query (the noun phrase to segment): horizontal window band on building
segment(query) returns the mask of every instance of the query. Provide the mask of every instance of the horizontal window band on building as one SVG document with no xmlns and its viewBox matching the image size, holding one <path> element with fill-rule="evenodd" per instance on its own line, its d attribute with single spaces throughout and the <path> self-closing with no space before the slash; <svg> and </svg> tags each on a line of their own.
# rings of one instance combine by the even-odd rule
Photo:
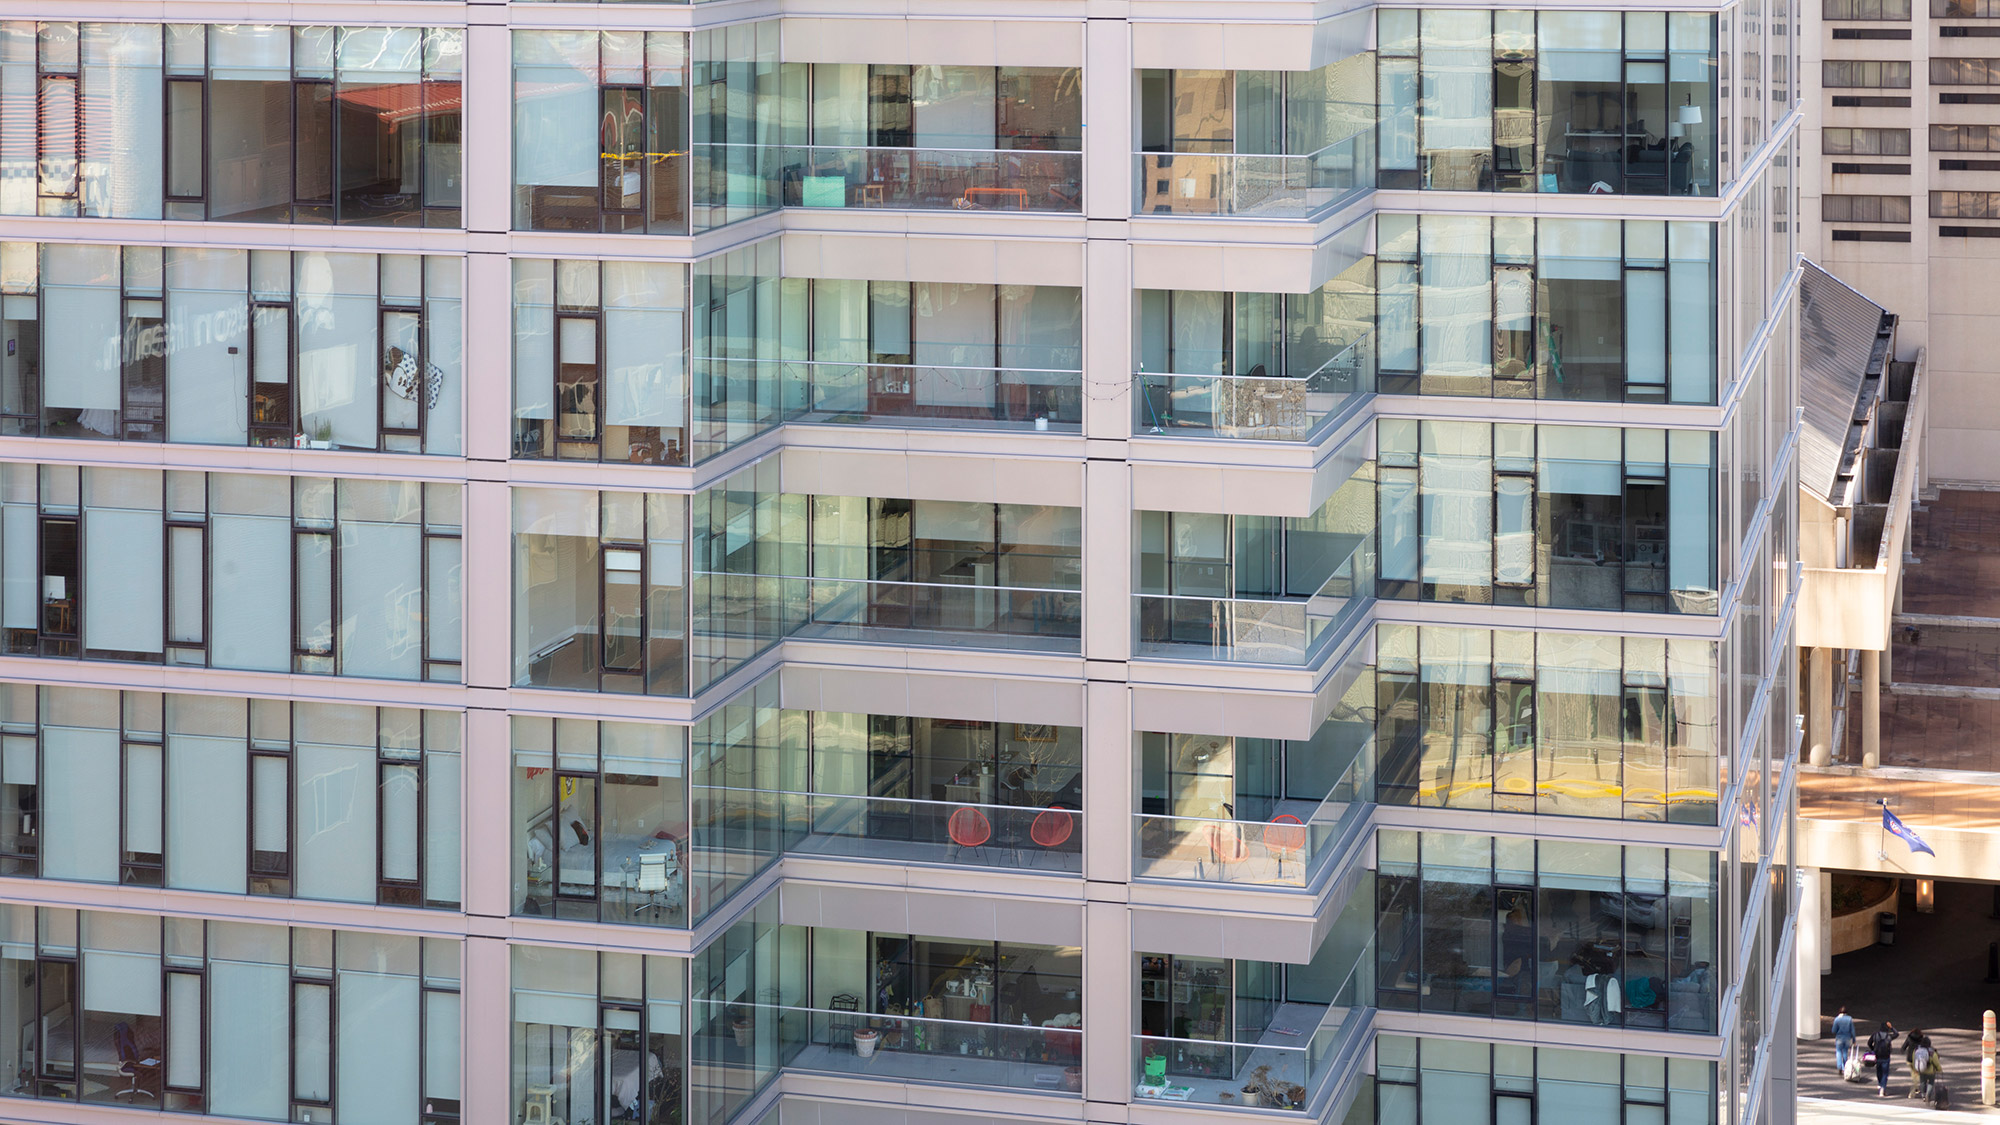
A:
<svg viewBox="0 0 2000 1125">
<path fill-rule="evenodd" d="M 259 896 L 456 909 L 460 900 L 460 718 L 453 712 L 12 684 L 0 687 L 0 870 L 8 875 Z"/>
<path fill-rule="evenodd" d="M 1930 75 L 1932 85 L 1964 85 L 1977 86 L 2000 85 L 2000 59 L 1970 58 L 1935 58 L 1930 59 Z"/>
<path fill-rule="evenodd" d="M 1822 18 L 1826 20 L 1866 20 L 1909 21 L 1912 17 L 1912 0 L 1822 0 Z"/>
<path fill-rule="evenodd" d="M 7 653 L 260 671 L 456 682 L 460 679 L 461 487 L 447 484 L 11 463 L 0 467 L 0 576 L 10 593 L 0 600 L 0 643 Z"/>
<path fill-rule="evenodd" d="M 776 461 L 766 460 L 690 497 L 684 494 L 515 489 L 515 682 L 520 685 L 669 696 L 701 691 L 744 662 L 790 635 L 867 642 L 1075 653 L 1080 643 L 1081 510 L 1070 507 L 785 494 L 778 491 Z"/>
<path fill-rule="evenodd" d="M 463 29 L 426 28 L 43 22 L 34 35 L 11 37 L 0 68 L 23 76 L 0 97 L 7 129 L 30 128 L 35 138 L 35 171 L 0 185 L 0 214 L 420 227 L 461 227 Z"/>
<path fill-rule="evenodd" d="M 1985 219 L 2000 219 L 2000 192 L 1970 191 L 1934 191 L 1929 193 L 1929 215 L 1934 218 Z"/>
<path fill-rule="evenodd" d="M 1579 1121 L 1651 1122 L 1657 1125 L 1705 1125 L 1717 1116 L 1718 1093 L 1728 1082 L 1726 1065 L 1698 1059 L 1637 1054 L 1608 1057 L 1602 1053 L 1499 1042 L 1491 1043 L 1382 1034 L 1374 1043 L 1378 1125 L 1415 1125 L 1428 1120 L 1488 1119 L 1523 1125 L 1557 1125 Z"/>
<path fill-rule="evenodd" d="M 1822 153 L 1828 155 L 1910 155 L 1911 131 L 1906 128 L 1865 128 L 1823 127 L 1821 131 Z M 1932 148 L 1937 148 L 1934 126 Z"/>
<path fill-rule="evenodd" d="M 1911 99 L 1906 97 L 1857 96 L 1851 95 L 1834 95 L 1832 99 L 1832 107 L 1837 108 L 1908 108 L 1911 104 Z M 1941 100 L 1950 95 L 1940 95 Z"/>
<path fill-rule="evenodd" d="M 1831 30 L 1831 37 L 1835 40 L 1909 40 L 1912 36 L 1911 29 L 1851 28 L 1837 28 Z"/>
<path fill-rule="evenodd" d="M 1506 12 L 1382 9 L 1378 15 L 1381 188 L 1666 195 L 1715 195 L 1732 165 L 1716 119 L 1716 23 L 1710 14 L 1649 12 Z M 1750 117 L 1744 125 L 1751 136 L 1762 136 L 1762 118 Z"/>
<path fill-rule="evenodd" d="M 694 264 L 515 259 L 514 456 L 526 459 L 593 460 L 676 465 L 698 463 L 785 422 L 1078 432 L 1081 427 L 1081 291 L 1073 287 L 783 278 L 775 240 Z"/>
<path fill-rule="evenodd" d="M 1822 62 L 1822 85 L 1827 88 L 1882 88 L 1909 89 L 1911 84 L 1911 64 L 1907 61 L 1847 60 L 1827 60 Z"/>
<path fill-rule="evenodd" d="M 1722 898 L 1716 852 L 1383 829 L 1378 835 L 1378 1003 L 1379 1008 L 1707 1034 L 1717 1028 L 1717 999 L 1730 979 L 1720 932 Z"/>
<path fill-rule="evenodd" d="M 21 1079 L 0 1092 L 0 1098 L 31 1098 L 285 1122 L 337 1118 L 397 1125 L 454 1125 L 461 1105 L 461 943 L 456 940 L 0 903 L 0 1023 L 20 1031 L 0 1043 L 0 1061 Z"/>
<path fill-rule="evenodd" d="M 2000 18 L 2000 0 L 1930 0 L 1931 17 L 1939 19 L 1972 18 Z"/>
<path fill-rule="evenodd" d="M 1821 197 L 1822 220 L 1830 222 L 1858 222 L 1909 223 L 1911 219 L 1910 196 L 1826 194 Z"/>
<path fill-rule="evenodd" d="M 1938 231 L 1939 237 L 1990 238 L 2000 238 L 2000 227 L 1939 226 Z"/>
<path fill-rule="evenodd" d="M 0 332 L 6 348 L 0 367 L 0 434 L 105 440 L 450 454 L 462 451 L 462 265 L 458 259 L 436 256 L 11 242 L 0 245 Z M 100 346 L 66 346 L 73 341 L 102 341 Z"/>
<path fill-rule="evenodd" d="M 1929 149 L 1934 152 L 2000 152 L 2000 125 L 1949 125 L 1931 124 L 1929 128 Z"/>
<path fill-rule="evenodd" d="M 1965 160 L 1943 159 L 1938 162 L 1940 172 L 1951 171 L 2000 171 L 2000 160 Z"/>
<path fill-rule="evenodd" d="M 1906 231 L 1836 229 L 1831 232 L 1831 237 L 1834 241 L 1907 243 L 1911 241 L 1910 233 Z"/>
<path fill-rule="evenodd" d="M 1874 164 L 1839 162 L 1831 162 L 1830 173 L 1839 175 L 1911 175 L 1911 164 Z"/>
<path fill-rule="evenodd" d="M 1938 28 L 1938 34 L 1944 38 L 1969 38 L 1974 37 L 1985 38 L 2000 37 L 2000 27 L 1983 26 L 1975 27 L 1947 27 Z"/>
<path fill-rule="evenodd" d="M 514 31 L 515 96 L 514 222 L 517 229 L 687 234 L 785 207 L 923 209 L 1077 212 L 1081 195 L 1081 70 L 1074 68 L 810 64 L 779 62 L 779 21 L 693 32 Z"/>
<path fill-rule="evenodd" d="M 1939 104 L 2000 105 L 2000 93 L 1964 93 L 1942 92 L 1938 96 Z"/>
</svg>

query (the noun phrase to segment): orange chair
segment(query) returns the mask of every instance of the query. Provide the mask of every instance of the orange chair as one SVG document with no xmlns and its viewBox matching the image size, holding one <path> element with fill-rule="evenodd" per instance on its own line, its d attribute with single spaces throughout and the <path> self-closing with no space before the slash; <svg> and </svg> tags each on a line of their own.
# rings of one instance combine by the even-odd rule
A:
<svg viewBox="0 0 2000 1125">
<path fill-rule="evenodd" d="M 1282 879 L 1286 858 L 1302 853 L 1307 841 L 1307 832 L 1302 820 L 1293 814 L 1279 814 L 1264 828 L 1264 839 L 1266 850 L 1277 859 L 1278 877 Z"/>
<path fill-rule="evenodd" d="M 1031 825 L 1029 835 L 1031 840 L 1045 850 L 1060 847 L 1069 840 L 1073 833 L 1076 813 L 1068 809 L 1048 808 L 1038 814 Z"/>
<path fill-rule="evenodd" d="M 989 818 L 979 808 L 967 806 L 953 810 L 947 821 L 947 833 L 955 847 L 953 859 L 958 849 L 975 849 L 983 847 L 992 837 L 992 827 Z"/>
<path fill-rule="evenodd" d="M 1242 863 L 1247 857 L 1248 853 L 1240 825 L 1232 821 L 1211 822 L 1204 826 L 1203 833 L 1206 838 L 1210 859 L 1218 867 L 1218 878 L 1227 880 L 1227 867 Z"/>
</svg>

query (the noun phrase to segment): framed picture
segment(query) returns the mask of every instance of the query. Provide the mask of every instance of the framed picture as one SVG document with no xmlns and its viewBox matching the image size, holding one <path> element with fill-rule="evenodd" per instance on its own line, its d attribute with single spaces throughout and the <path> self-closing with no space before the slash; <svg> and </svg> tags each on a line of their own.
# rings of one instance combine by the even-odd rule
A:
<svg viewBox="0 0 2000 1125">
<path fill-rule="evenodd" d="M 1031 724 L 1015 723 L 1013 727 L 1012 739 L 1016 742 L 1054 743 L 1058 740 L 1056 726 L 1048 724 Z"/>
</svg>

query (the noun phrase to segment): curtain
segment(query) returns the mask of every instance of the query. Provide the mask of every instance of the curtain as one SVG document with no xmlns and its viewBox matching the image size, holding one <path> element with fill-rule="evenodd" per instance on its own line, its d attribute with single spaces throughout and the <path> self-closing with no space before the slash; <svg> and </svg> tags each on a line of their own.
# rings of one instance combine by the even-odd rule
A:
<svg viewBox="0 0 2000 1125">
<path fill-rule="evenodd" d="M 678 265 L 604 262 L 605 423 L 609 425 L 679 427 L 685 423 L 687 388 L 684 324 L 687 285 L 685 267 Z"/>
<path fill-rule="evenodd" d="M 598 33 L 594 31 L 521 31 L 514 34 L 515 94 L 514 130 L 515 184 L 529 192 L 539 186 L 591 187 L 596 184 L 599 146 L 597 78 L 598 70 Z M 531 200 L 517 196 L 517 220 L 526 218 L 525 207 Z"/>
<path fill-rule="evenodd" d="M 120 344 L 122 333 L 119 248 L 110 246 L 50 245 L 43 247 L 43 328 L 45 341 L 73 341 L 79 346 L 46 348 L 43 358 L 44 403 L 46 407 L 117 411 L 120 406 Z"/>
<path fill-rule="evenodd" d="M 554 261 L 523 259 L 514 261 L 514 417 L 521 419 L 553 419 L 553 405 L 555 361 Z"/>
<path fill-rule="evenodd" d="M 246 771 L 246 745 L 243 739 L 171 734 L 166 743 L 166 884 L 172 888 L 242 894 L 246 891 L 247 788 Z"/>
<path fill-rule="evenodd" d="M 461 896 L 460 843 L 462 819 L 461 796 L 461 756 L 456 753 L 427 752 L 424 757 L 425 841 L 424 898 L 433 902 L 458 903 Z"/>
</svg>

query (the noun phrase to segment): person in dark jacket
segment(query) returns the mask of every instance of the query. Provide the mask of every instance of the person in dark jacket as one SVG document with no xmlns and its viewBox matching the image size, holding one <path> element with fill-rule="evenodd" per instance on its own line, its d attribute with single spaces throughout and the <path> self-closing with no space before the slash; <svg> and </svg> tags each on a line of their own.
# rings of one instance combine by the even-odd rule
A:
<svg viewBox="0 0 2000 1125">
<path fill-rule="evenodd" d="M 1898 1036 L 1892 1021 L 1885 1020 L 1881 1027 L 1871 1034 L 1866 1043 L 1866 1049 L 1874 1055 L 1879 1097 L 1888 1098 L 1888 1083 L 1892 1057 L 1890 1053 Z"/>
</svg>

